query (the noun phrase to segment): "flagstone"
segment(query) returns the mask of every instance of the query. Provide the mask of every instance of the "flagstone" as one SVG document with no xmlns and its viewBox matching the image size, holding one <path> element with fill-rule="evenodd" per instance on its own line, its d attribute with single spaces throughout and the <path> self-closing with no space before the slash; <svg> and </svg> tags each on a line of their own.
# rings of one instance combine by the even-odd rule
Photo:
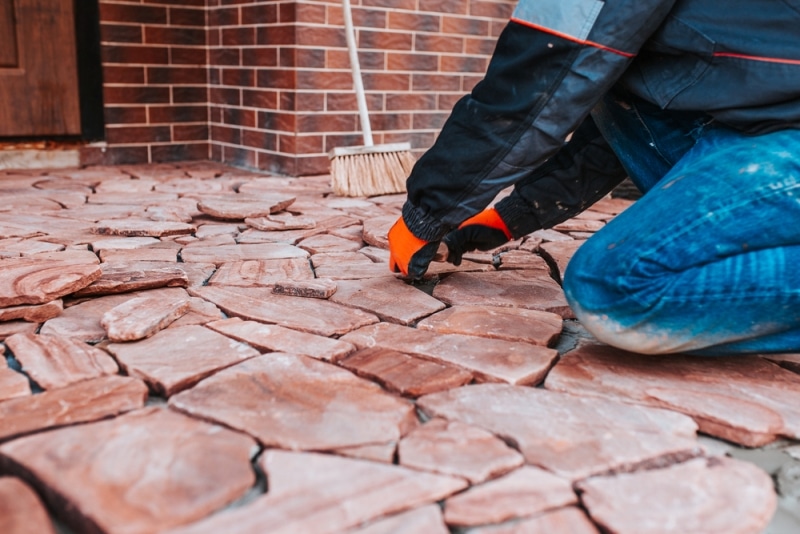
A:
<svg viewBox="0 0 800 534">
<path fill-rule="evenodd" d="M 543 243 L 540 247 L 540 253 L 558 268 L 559 280 L 563 280 L 565 271 L 570 260 L 579 247 L 586 241 L 584 240 L 574 240 L 572 241 Z"/>
<path fill-rule="evenodd" d="M 215 218 L 230 220 L 243 220 L 247 218 L 265 217 L 270 214 L 284 210 L 295 201 L 296 197 L 277 193 L 262 193 L 257 196 L 235 195 L 224 197 L 203 196 L 198 202 L 197 206 L 200 211 Z"/>
<path fill-rule="evenodd" d="M 0 532 L 7 534 L 56 534 L 46 509 L 36 493 L 19 478 L 4 476 L 0 478 Z"/>
<path fill-rule="evenodd" d="M 192 177 L 179 177 L 171 178 L 165 181 L 157 183 L 154 187 L 154 191 L 176 193 L 180 195 L 197 194 L 217 194 L 232 191 L 231 182 L 226 179 L 213 179 L 222 171 L 216 170 L 201 171 L 199 170 L 194 170 L 189 173 Z"/>
<path fill-rule="evenodd" d="M 617 215 L 632 205 L 635 201 L 619 198 L 613 198 L 609 196 L 602 199 L 591 206 L 592 211 L 612 215 Z"/>
<path fill-rule="evenodd" d="M 21 305 L 8 307 L 0 309 L 0 321 L 10 321 L 19 319 L 24 321 L 40 323 L 58 316 L 63 310 L 63 302 L 60 298 L 40 305 Z"/>
<path fill-rule="evenodd" d="M 171 300 L 160 298 L 143 296 L 133 298 L 105 312 L 101 318 L 101 326 L 106 329 L 108 339 L 115 342 L 140 340 L 151 336 L 163 329 L 190 310 L 188 297 Z"/>
<path fill-rule="evenodd" d="M 382 320 L 403 325 L 410 325 L 423 318 L 445 308 L 443 303 L 414 287 L 405 283 L 390 273 L 382 278 L 370 278 L 362 280 L 338 280 L 336 292 L 330 297 L 331 301 L 375 314 Z"/>
<path fill-rule="evenodd" d="M 173 193 L 162 193 L 150 191 L 137 190 L 135 191 L 124 191 L 98 192 L 88 196 L 87 203 L 92 204 L 118 204 L 127 205 L 131 203 L 131 193 L 135 193 L 136 202 L 142 207 L 167 203 L 178 199 L 178 195 Z"/>
<path fill-rule="evenodd" d="M 141 381 L 130 377 L 110 375 L 77 382 L 64 387 L 47 391 L 34 395 L 19 397 L 0 402 L 0 419 L 3 423 L 0 427 L 0 442 L 34 432 L 57 427 L 99 420 L 143 407 L 147 396 L 147 388 Z"/>
<path fill-rule="evenodd" d="M 361 328 L 343 336 L 341 339 L 349 342 L 360 348 L 374 347 L 398 351 L 435 361 L 451 364 L 471 372 L 477 381 L 505 382 L 522 385 L 535 385 L 542 380 L 558 355 L 555 350 L 525 343 L 455 334 L 441 334 L 388 323 L 379 323 Z"/>
<path fill-rule="evenodd" d="M 273 293 L 278 294 L 300 297 L 326 299 L 330 298 L 337 290 L 337 283 L 330 279 L 322 278 L 314 278 L 305 280 L 285 280 L 277 281 L 273 288 Z"/>
<path fill-rule="evenodd" d="M 49 502 L 50 507 L 76 532 L 158 532 L 203 518 L 241 496 L 255 483 L 255 477 L 249 460 L 256 446 L 252 439 L 239 433 L 159 408 L 147 408 L 110 420 L 66 428 L 23 438 L 0 446 L 0 460 L 15 472 L 25 472 Z"/>
<path fill-rule="evenodd" d="M 103 263 L 117 263 L 115 264 L 138 262 L 138 261 L 161 262 L 178 263 L 178 255 L 181 249 L 178 244 L 166 241 L 162 241 L 154 245 L 141 247 L 136 249 L 113 249 L 101 250 L 99 255 Z"/>
<path fill-rule="evenodd" d="M 126 219 L 121 219 L 99 220 L 95 229 L 96 233 L 102 235 L 113 235 L 135 237 L 155 237 L 176 235 L 191 234 L 196 230 L 195 226 L 191 224 L 181 222 L 165 221 L 154 221 L 147 219 L 124 218 Z"/>
<path fill-rule="evenodd" d="M 314 280 L 314 273 L 307 258 L 289 258 L 287 259 L 229 261 L 222 263 L 208 281 L 208 285 L 215 286 L 264 287 L 273 287 L 278 281 L 293 280 Z"/>
<path fill-rule="evenodd" d="M 320 534 L 332 534 L 360 525 L 373 519 L 435 502 L 464 488 L 467 483 L 455 478 L 412 471 L 401 467 L 322 454 L 267 450 L 258 462 L 270 481 L 267 494 L 245 506 L 223 512 L 172 534 L 191 534 L 229 532 L 233 534 L 261 533 L 282 534 L 305 532 Z"/>
<path fill-rule="evenodd" d="M 196 417 L 220 423 L 253 436 L 264 446 L 295 450 L 330 450 L 343 447 L 382 443 L 398 439 L 417 424 L 413 403 L 382 391 L 377 385 L 330 364 L 306 356 L 283 353 L 270 353 L 252 359 L 218 372 L 191 389 L 173 396 L 169 402 L 170 407 Z"/>
<path fill-rule="evenodd" d="M 545 260 L 540 256 L 529 251 L 517 249 L 503 252 L 498 255 L 499 264 L 498 269 L 505 270 L 512 269 L 516 270 L 527 269 L 525 270 L 539 271 L 543 274 L 549 275 L 550 269 Z"/>
<path fill-rule="evenodd" d="M 186 287 L 189 283 L 188 277 L 181 267 L 165 262 L 153 268 L 145 269 L 132 268 L 128 265 L 119 263 L 105 263 L 101 265 L 102 276 L 90 285 L 74 293 L 75 297 L 97 296 L 166 287 Z"/>
<path fill-rule="evenodd" d="M 594 220 L 583 218 L 573 218 L 553 226 L 553 230 L 570 233 L 575 232 L 586 232 L 593 233 L 598 231 L 604 227 L 605 223 L 600 220 Z"/>
<path fill-rule="evenodd" d="M 15 238 L 13 243 L 4 243 L 0 248 L 0 253 L 5 257 L 25 257 L 32 256 L 44 253 L 55 252 L 61 251 L 65 249 L 65 245 L 56 243 L 52 243 L 35 238 L 23 239 L 19 239 Z"/>
<path fill-rule="evenodd" d="M 764 358 L 777 364 L 784 368 L 796 373 L 800 373 L 800 353 L 794 353 L 792 354 L 767 354 L 763 355 Z"/>
<path fill-rule="evenodd" d="M 466 529 L 464 534 L 553 534 L 558 533 L 581 534 L 599 534 L 598 530 L 582 511 L 575 507 L 571 506 L 526 519 L 510 521 L 502 524 Z"/>
<path fill-rule="evenodd" d="M 525 466 L 502 477 L 471 488 L 464 492 L 449 498 L 445 501 L 444 519 L 448 525 L 464 527 L 498 523 L 517 518 L 532 516 L 553 509 L 576 504 L 578 499 L 569 481 L 534 466 Z"/>
<path fill-rule="evenodd" d="M 552 229 L 541 229 L 530 234 L 527 239 L 538 239 L 541 243 L 554 242 L 567 242 L 572 241 L 575 239 L 566 234 Z"/>
<path fill-rule="evenodd" d="M 156 244 L 160 242 L 156 237 L 113 237 L 111 238 L 104 238 L 96 239 L 90 243 L 93 251 L 98 253 L 102 250 L 125 249 L 135 249 Z"/>
<path fill-rule="evenodd" d="M 407 467 L 465 478 L 472 484 L 479 484 L 520 467 L 524 462 L 523 456 L 489 432 L 480 428 L 455 421 L 449 422 L 443 419 L 433 419 L 410 433 L 400 441 L 398 448 L 399 464 Z M 453 524 L 464 525 L 480 523 L 465 523 L 457 521 Z M 565 481 L 561 481 L 568 490 L 570 485 Z M 499 522 L 506 518 L 485 522 Z"/>
<path fill-rule="evenodd" d="M 350 280 L 362 280 L 366 282 L 369 279 L 379 278 L 384 280 L 388 277 L 396 277 L 388 268 L 388 263 L 371 263 L 373 262 L 344 263 L 326 262 L 322 265 L 314 268 L 317 276 L 339 281 Z"/>
<path fill-rule="evenodd" d="M 372 262 L 381 264 L 388 265 L 390 254 L 388 249 L 379 248 L 369 245 L 363 247 L 358 250 L 359 254 L 363 255 L 370 259 Z"/>
<path fill-rule="evenodd" d="M 600 396 L 664 408 L 684 413 L 694 418 L 702 432 L 751 447 L 763 445 L 783 436 L 800 439 L 800 376 L 756 356 L 725 358 L 672 355 L 665 357 L 633 354 L 607 346 L 594 344 L 581 347 L 564 355 L 548 377 L 545 385 L 548 389 L 589 396 Z"/>
<path fill-rule="evenodd" d="M 19 333 L 32 333 L 39 329 L 41 323 L 37 323 L 20 320 L 14 320 L 12 321 L 0 322 L 0 341 L 4 340 L 10 336 Z"/>
<path fill-rule="evenodd" d="M 462 334 L 524 342 L 542 346 L 552 346 L 557 340 L 562 330 L 563 322 L 561 316 L 553 313 L 529 309 L 485 306 L 453 306 L 429 316 L 418 323 L 416 328 L 447 334 Z"/>
<path fill-rule="evenodd" d="M 193 247 L 223 246 L 236 245 L 237 241 L 233 236 L 225 234 L 220 234 L 192 240 L 184 243 L 184 248 Z"/>
<path fill-rule="evenodd" d="M 328 234 L 320 234 L 303 239 L 296 245 L 312 254 L 331 252 L 348 251 L 355 252 L 363 246 L 362 242 L 357 242 L 344 238 Z"/>
<path fill-rule="evenodd" d="M 257 350 L 245 344 L 198 325 L 191 325 L 163 330 L 150 337 L 140 341 L 124 343 L 110 343 L 105 347 L 116 359 L 124 371 L 130 376 L 141 378 L 156 392 L 167 397 L 192 386 L 204 378 L 220 370 L 260 354 Z"/>
<path fill-rule="evenodd" d="M 73 338 L 43 334 L 15 334 L 5 340 L 6 345 L 20 363 L 24 372 L 43 389 L 47 390 L 60 388 L 79 381 L 118 373 L 117 364 L 106 352 Z"/>
<path fill-rule="evenodd" d="M 131 194 L 148 194 L 152 192 L 154 187 L 158 182 L 152 179 L 134 179 L 129 176 L 125 176 L 120 179 L 104 179 L 94 187 L 96 194 L 109 194 L 120 193 L 127 194 L 129 199 Z"/>
<path fill-rule="evenodd" d="M 205 224 L 199 225 L 195 233 L 195 236 L 201 239 L 213 236 L 221 235 L 236 236 L 240 231 L 239 224 L 229 223 L 220 224 L 218 223 L 207 223 Z"/>
<path fill-rule="evenodd" d="M 324 336 L 342 335 L 348 332 L 380 321 L 376 316 L 359 310 L 346 307 L 328 300 L 309 299 L 273 294 L 271 288 L 248 288 L 205 286 L 189 289 L 190 294 L 212 302 L 229 315 L 271 324 L 275 324 L 301 331 Z"/>
<path fill-rule="evenodd" d="M 141 271 L 147 274 L 148 276 L 154 273 L 166 273 L 176 269 L 183 272 L 187 280 L 189 286 L 195 286 L 204 285 L 215 271 L 217 267 L 212 263 L 178 263 L 174 259 L 167 261 L 156 261 L 135 259 L 131 261 L 126 260 L 122 261 L 112 261 L 102 265 L 104 273 L 119 270 L 123 273 L 126 269 L 131 272 L 136 272 Z M 157 289 L 155 288 L 143 288 L 146 289 Z"/>
<path fill-rule="evenodd" d="M 85 248 L 75 248 L 71 249 L 67 248 L 66 250 L 54 252 L 49 252 L 38 254 L 35 259 L 41 261 L 54 261 L 67 263 L 84 264 L 96 265 L 100 264 L 100 260 L 97 255 Z"/>
<path fill-rule="evenodd" d="M 244 221 L 247 225 L 257 230 L 264 231 L 280 231 L 304 229 L 312 229 L 316 227 L 316 221 L 312 217 L 304 216 L 296 216 L 290 213 L 276 213 L 264 217 L 246 218 Z"/>
<path fill-rule="evenodd" d="M 416 397 L 429 393 L 458 387 L 472 381 L 473 377 L 472 373 L 461 368 L 443 362 L 427 360 L 390 349 L 373 347 L 362 349 L 339 362 L 340 365 L 359 375 L 379 383 L 387 389 L 408 397 Z"/>
<path fill-rule="evenodd" d="M 697 427 L 691 418 L 679 413 L 595 397 L 580 397 L 536 388 L 516 387 L 504 384 L 477 384 L 421 397 L 416 404 L 425 414 L 482 427 L 517 447 L 528 463 L 540 467 L 572 481 L 603 473 L 621 472 L 669 464 L 697 455 L 701 452 L 695 436 Z"/>
<path fill-rule="evenodd" d="M 43 304 L 57 299 L 83 288 L 98 279 L 102 274 L 99 266 L 95 264 L 78 263 L 67 260 L 62 261 L 33 257 L 29 258 L 9 258 L 0 260 L 0 309 L 23 304 Z"/>
<path fill-rule="evenodd" d="M 4 365 L 0 365 L 0 402 L 10 399 L 20 397 L 31 395 L 31 390 L 28 378 L 23 374 L 12 369 Z"/>
<path fill-rule="evenodd" d="M 705 532 L 740 534 L 762 532 L 768 524 L 776 508 L 776 497 L 770 476 L 753 464 L 725 457 L 697 459 L 665 468 L 607 477 L 590 478 L 578 484 L 582 500 L 593 520 L 610 532 L 638 534 Z"/>
<path fill-rule="evenodd" d="M 378 520 L 362 527 L 347 531 L 347 534 L 450 534 L 443 521 L 440 508 L 434 504 L 430 504 Z"/>
<path fill-rule="evenodd" d="M 371 265 L 376 262 L 360 252 L 364 249 L 359 249 L 359 252 L 326 252 L 314 254 L 309 258 L 315 269 L 321 267 L 327 266 L 346 267 L 355 264 Z"/>
<path fill-rule="evenodd" d="M 385 249 L 389 249 L 387 233 L 398 219 L 400 216 L 390 215 L 384 215 L 384 216 L 365 219 L 363 225 L 363 241 L 370 245 L 378 248 Z"/>
<path fill-rule="evenodd" d="M 212 303 L 200 298 L 194 297 L 189 297 L 189 308 L 186 313 L 168 326 L 168 328 L 173 328 L 192 325 L 205 325 L 209 323 L 223 319 L 224 315 L 220 309 Z"/>
<path fill-rule="evenodd" d="M 396 440 L 381 444 L 372 444 L 357 446 L 338 448 L 331 451 L 338 455 L 347 457 L 386 463 L 393 465 L 397 446 Z"/>
<path fill-rule="evenodd" d="M 345 228 L 334 228 L 329 230 L 327 234 L 356 242 L 360 247 L 364 247 L 363 234 L 363 225 L 353 225 Z"/>
<path fill-rule="evenodd" d="M 519 271 L 510 270 L 487 273 L 457 272 L 447 277 L 434 287 L 433 296 L 450 306 L 463 305 L 477 305 L 524 308 L 557 313 L 566 319 L 574 317 L 561 288 L 552 278 L 538 271 Z"/>
<path fill-rule="evenodd" d="M 185 262 L 196 262 L 213 263 L 217 265 L 234 261 L 287 259 L 292 258 L 308 258 L 308 253 L 304 250 L 288 244 L 280 243 L 241 244 L 233 245 L 221 245 L 217 246 L 184 248 L 181 253 L 181 259 Z"/>
<path fill-rule="evenodd" d="M 247 244 L 251 245 L 260 244 L 280 244 L 295 245 L 303 239 L 316 235 L 324 233 L 326 230 L 320 227 L 315 227 L 310 229 L 304 229 L 281 231 L 263 231 L 252 229 L 248 229 L 241 232 L 237 238 L 238 244 Z"/>
</svg>

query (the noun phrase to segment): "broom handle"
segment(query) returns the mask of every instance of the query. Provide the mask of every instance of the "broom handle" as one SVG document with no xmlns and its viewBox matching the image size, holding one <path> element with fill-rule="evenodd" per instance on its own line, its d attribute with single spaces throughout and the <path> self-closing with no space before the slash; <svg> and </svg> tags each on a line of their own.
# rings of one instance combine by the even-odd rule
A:
<svg viewBox="0 0 800 534">
<path fill-rule="evenodd" d="M 355 88 L 359 116 L 363 133 L 364 145 L 369 147 L 374 145 L 371 128 L 369 120 L 363 83 L 361 76 L 353 25 L 350 2 L 349 0 L 343 0 L 343 12 L 344 18 L 346 39 L 351 66 L 352 75 Z"/>
</svg>

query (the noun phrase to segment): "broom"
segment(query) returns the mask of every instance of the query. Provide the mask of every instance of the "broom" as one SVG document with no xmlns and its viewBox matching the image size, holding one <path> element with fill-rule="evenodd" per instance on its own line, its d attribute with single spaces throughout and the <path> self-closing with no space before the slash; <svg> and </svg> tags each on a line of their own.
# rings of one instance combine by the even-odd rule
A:
<svg viewBox="0 0 800 534">
<path fill-rule="evenodd" d="M 343 10 L 346 38 L 359 115 L 364 142 L 364 146 L 334 148 L 329 154 L 331 164 L 332 188 L 338 196 L 372 196 L 406 192 L 405 182 L 415 162 L 409 143 L 397 143 L 374 146 L 358 59 L 349 0 L 343 0 Z"/>
</svg>

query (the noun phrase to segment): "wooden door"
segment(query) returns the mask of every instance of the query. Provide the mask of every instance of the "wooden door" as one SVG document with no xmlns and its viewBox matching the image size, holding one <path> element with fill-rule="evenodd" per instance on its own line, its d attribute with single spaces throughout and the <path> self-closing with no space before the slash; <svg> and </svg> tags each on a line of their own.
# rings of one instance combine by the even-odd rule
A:
<svg viewBox="0 0 800 534">
<path fill-rule="evenodd" d="M 73 0 L 0 0 L 0 136 L 23 137 L 32 136 L 77 135 L 81 133 L 73 4 Z"/>
</svg>

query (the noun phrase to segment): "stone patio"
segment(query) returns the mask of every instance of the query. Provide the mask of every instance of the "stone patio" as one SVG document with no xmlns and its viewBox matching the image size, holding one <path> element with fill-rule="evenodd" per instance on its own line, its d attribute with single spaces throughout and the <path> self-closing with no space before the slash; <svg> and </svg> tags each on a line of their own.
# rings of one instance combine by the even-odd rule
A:
<svg viewBox="0 0 800 534">
<path fill-rule="evenodd" d="M 4 533 L 409 533 L 748 533 L 789 534 L 800 531 L 800 354 L 713 358 L 639 356 L 597 344 L 572 316 L 559 283 L 574 250 L 631 202 L 610 197 L 555 229 L 537 232 L 494 251 L 465 254 L 463 265 L 433 264 L 425 281 L 412 283 L 388 271 L 386 231 L 398 217 L 405 195 L 344 199 L 331 194 L 328 176 L 289 178 L 252 173 L 207 162 L 181 164 L 0 172 L 0 333 L 7 365 L 0 367 L 0 531 Z"/>
</svg>

